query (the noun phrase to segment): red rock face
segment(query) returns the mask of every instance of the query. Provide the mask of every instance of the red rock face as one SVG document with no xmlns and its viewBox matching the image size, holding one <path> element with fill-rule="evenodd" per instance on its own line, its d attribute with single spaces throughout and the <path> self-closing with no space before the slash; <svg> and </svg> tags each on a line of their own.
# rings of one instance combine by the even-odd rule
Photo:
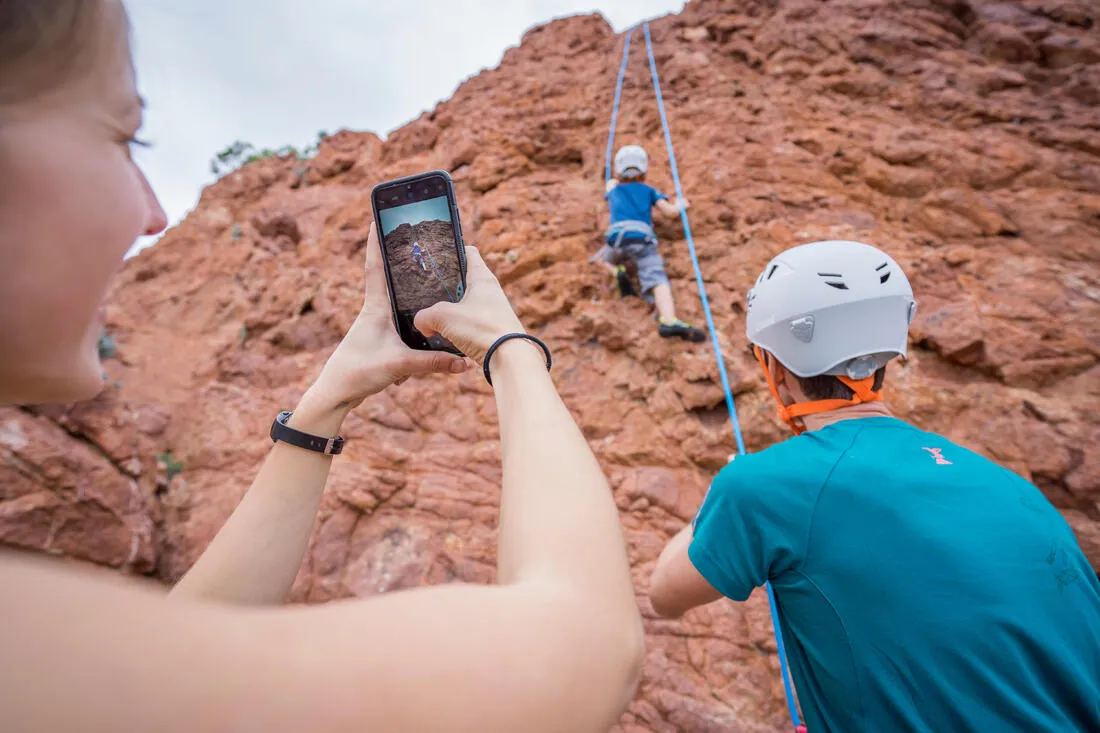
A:
<svg viewBox="0 0 1100 733">
<path fill-rule="evenodd" d="M 765 599 L 760 593 L 747 604 L 717 603 L 674 623 L 654 619 L 644 591 L 663 543 L 691 517 L 712 475 L 735 449 L 710 347 L 663 340 L 640 299 L 614 300 L 602 270 L 590 263 L 606 222 L 602 177 L 607 126 L 621 43 L 601 17 L 585 15 L 534 28 L 495 68 L 465 82 L 451 99 L 381 142 L 375 135 L 343 132 L 327 139 L 312 162 L 261 160 L 208 188 L 195 212 L 151 250 L 126 263 L 106 311 L 118 352 L 106 363 L 113 385 L 94 402 L 53 410 L 0 409 L 0 540 L 174 581 L 192 563 L 242 496 L 270 444 L 266 432 L 276 411 L 293 406 L 358 311 L 372 184 L 438 167 L 453 172 L 467 240 L 480 247 L 530 329 L 553 346 L 557 384 L 610 477 L 622 515 L 649 637 L 648 663 L 638 696 L 618 728 L 622 733 L 787 730 L 784 702 Z M 693 0 L 681 14 L 653 24 L 656 53 L 696 241 L 749 449 L 761 449 L 785 437 L 761 378 L 744 351 L 745 291 L 770 257 L 793 244 L 832 237 L 865 240 L 890 252 L 909 273 L 920 303 L 908 362 L 890 368 L 887 397 L 900 416 L 975 449 L 1033 480 L 1066 515 L 1096 567 L 1100 567 L 1100 129 L 1096 4 L 1070 1 L 894 0 L 820 3 L 803 0 Z M 338 460 L 293 599 L 311 603 L 448 581 L 491 582 L 500 473 L 497 424 L 489 386 L 474 372 L 459 379 L 414 379 L 368 401 L 346 424 L 347 450 Z M 618 142 L 645 144 L 652 159 L 649 183 L 672 192 L 659 121 L 640 43 L 636 45 L 623 95 Z M 686 320 L 704 320 L 679 223 L 657 224 L 674 293 Z"/>
</svg>

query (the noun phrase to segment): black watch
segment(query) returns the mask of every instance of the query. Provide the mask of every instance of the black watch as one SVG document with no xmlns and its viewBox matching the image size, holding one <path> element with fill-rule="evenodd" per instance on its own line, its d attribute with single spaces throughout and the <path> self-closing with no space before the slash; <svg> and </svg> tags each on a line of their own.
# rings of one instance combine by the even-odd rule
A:
<svg viewBox="0 0 1100 733">
<path fill-rule="evenodd" d="M 345 442 L 343 437 L 325 438 L 316 436 L 293 429 L 286 424 L 293 413 L 289 411 L 284 411 L 279 414 L 272 424 L 270 435 L 273 442 L 281 441 L 300 448 L 329 455 L 336 455 L 341 453 Z"/>
</svg>

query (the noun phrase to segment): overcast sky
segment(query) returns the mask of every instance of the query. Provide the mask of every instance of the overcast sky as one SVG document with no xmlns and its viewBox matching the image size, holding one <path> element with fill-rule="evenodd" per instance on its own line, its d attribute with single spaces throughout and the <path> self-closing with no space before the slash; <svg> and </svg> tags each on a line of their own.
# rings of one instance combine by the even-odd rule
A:
<svg viewBox="0 0 1100 733">
<path fill-rule="evenodd" d="M 681 10 L 685 0 L 305 0 L 127 0 L 134 28 L 136 62 L 141 90 L 148 103 L 143 134 L 155 147 L 136 153 L 172 222 L 178 222 L 196 203 L 203 187 L 212 181 L 210 158 L 236 140 L 248 141 L 259 149 L 293 145 L 302 149 L 314 141 L 318 132 L 346 128 L 387 134 L 451 95 L 462 79 L 497 65 L 506 48 L 517 44 L 525 30 L 556 17 L 599 10 L 619 32 L 641 20 Z"/>
<path fill-rule="evenodd" d="M 386 235 L 403 224 L 415 225 L 425 221 L 449 221 L 451 217 L 447 198 L 444 196 L 420 202 L 388 209 L 384 209 L 380 212 L 382 233 Z"/>
</svg>

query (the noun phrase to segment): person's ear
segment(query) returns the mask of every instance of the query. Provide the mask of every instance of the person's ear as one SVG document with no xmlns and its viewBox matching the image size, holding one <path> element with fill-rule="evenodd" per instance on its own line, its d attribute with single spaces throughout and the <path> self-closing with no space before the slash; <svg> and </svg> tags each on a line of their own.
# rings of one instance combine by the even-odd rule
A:
<svg viewBox="0 0 1100 733">
<path fill-rule="evenodd" d="M 773 355 L 765 351 L 765 358 L 769 374 L 776 385 L 778 394 L 784 405 L 790 405 L 799 401 L 790 386 L 795 377 L 786 370 Z"/>
</svg>

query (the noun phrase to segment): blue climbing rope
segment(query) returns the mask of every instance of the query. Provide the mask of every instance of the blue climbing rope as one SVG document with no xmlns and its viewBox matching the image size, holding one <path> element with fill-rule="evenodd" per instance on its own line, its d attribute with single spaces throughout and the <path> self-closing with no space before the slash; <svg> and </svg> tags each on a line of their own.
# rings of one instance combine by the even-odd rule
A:
<svg viewBox="0 0 1100 733">
<path fill-rule="evenodd" d="M 429 251 L 425 251 L 424 253 L 429 258 L 431 266 L 437 278 L 447 293 L 450 303 L 458 302 L 455 296 L 447 285 L 439 271 L 434 258 Z"/>
<path fill-rule="evenodd" d="M 724 361 L 692 236 L 687 210 L 681 207 L 681 218 L 705 318 L 714 352 L 739 455 L 746 453 L 744 442 Z M 649 26 L 647 21 L 643 26 L 648 60 L 677 197 L 681 202 L 684 198 L 653 50 Z M 774 592 L 769 582 L 766 587 L 789 712 L 796 729 L 803 730 L 792 685 Z M 631 28 L 625 36 L 623 56 L 616 88 L 607 152 L 607 179 L 611 178 L 611 165 L 614 136 L 631 39 L 635 28 Z"/>
<path fill-rule="evenodd" d="M 635 28 L 631 27 L 625 36 L 623 54 L 615 91 L 606 155 L 605 184 L 612 178 L 612 161 L 614 140 L 623 84 L 628 61 L 631 41 Z"/>
<path fill-rule="evenodd" d="M 681 218 L 703 308 L 705 317 L 716 359 L 727 406 L 739 454 L 746 452 L 732 393 L 719 342 L 694 245 L 687 212 L 685 208 L 681 207 Z M 643 27 L 650 69 L 666 143 L 671 171 L 678 201 L 683 201 L 683 194 L 657 71 L 650 35 L 649 24 L 645 23 Z"/>
<path fill-rule="evenodd" d="M 694 245 L 686 208 L 681 206 L 681 218 L 707 325 L 715 355 L 739 454 L 746 452 L 731 388 L 729 382 L 700 267 Z M 648 21 L 643 26 L 649 64 L 678 201 L 683 201 L 683 193 L 656 65 Z M 801 724 L 789 671 L 774 592 L 769 582 L 766 587 L 788 706 L 793 723 L 797 729 Z"/>
</svg>

